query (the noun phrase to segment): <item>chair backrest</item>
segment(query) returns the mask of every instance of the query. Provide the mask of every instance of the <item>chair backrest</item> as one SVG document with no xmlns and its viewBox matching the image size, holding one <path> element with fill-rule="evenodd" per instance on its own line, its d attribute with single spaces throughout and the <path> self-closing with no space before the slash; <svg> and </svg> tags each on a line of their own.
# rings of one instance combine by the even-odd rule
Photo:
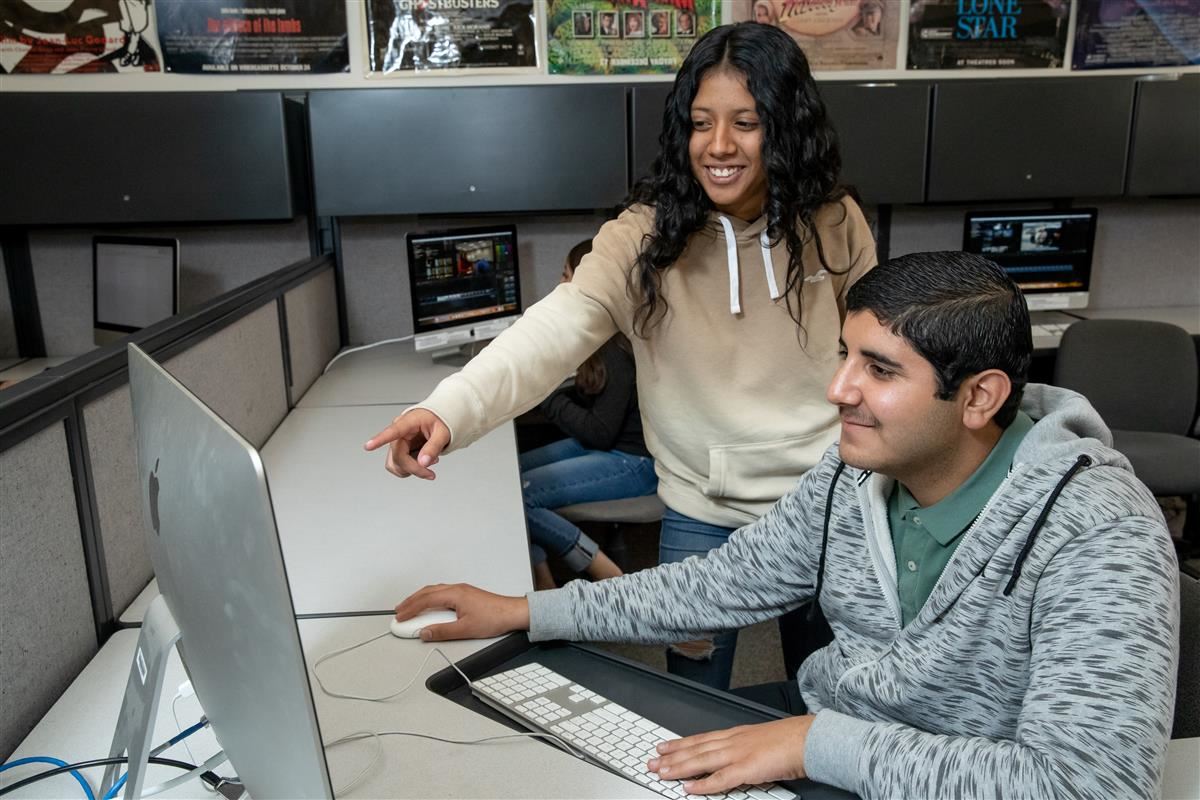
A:
<svg viewBox="0 0 1200 800">
<path fill-rule="evenodd" d="M 1187 738 L 1200 737 L 1200 581 L 1180 572 L 1180 645 L 1177 688 L 1172 738 Z"/>
<path fill-rule="evenodd" d="M 1189 432 L 1196 412 L 1198 379 L 1197 351 L 1190 336 L 1180 327 L 1167 323 L 1136 320 L 1084 320 L 1071 325 L 1062 337 L 1055 365 L 1054 384 L 1078 392 L 1088 398 L 1109 427 L 1115 430 L 1148 431 L 1185 435 Z"/>
</svg>

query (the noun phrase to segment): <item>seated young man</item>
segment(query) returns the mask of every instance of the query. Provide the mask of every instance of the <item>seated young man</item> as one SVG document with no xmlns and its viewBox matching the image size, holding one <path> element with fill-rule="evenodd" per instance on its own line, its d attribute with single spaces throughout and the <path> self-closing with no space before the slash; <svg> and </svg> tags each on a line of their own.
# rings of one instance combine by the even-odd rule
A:
<svg viewBox="0 0 1200 800">
<path fill-rule="evenodd" d="M 438 606 L 457 609 L 459 621 L 425 629 L 425 640 L 491 636 L 528 627 L 532 638 L 666 642 L 701 638 L 769 619 L 816 596 L 834 633 L 834 642 L 806 659 L 794 682 L 772 690 L 795 717 L 665 742 L 647 768 L 694 794 L 805 776 L 871 797 L 1148 797 L 1157 795 L 1171 724 L 1178 643 L 1177 563 L 1160 511 L 1123 456 L 1108 447 L 1112 437 L 1086 399 L 1069 391 L 1025 383 L 1032 347 L 1028 311 L 1018 289 L 998 267 L 977 255 L 927 252 L 895 259 L 866 274 L 849 292 L 841 364 L 827 391 L 842 416 L 841 440 L 769 513 L 708 555 L 600 583 L 575 582 L 558 590 L 509 599 L 464 585 L 425 587 L 397 606 L 398 619 Z"/>
</svg>

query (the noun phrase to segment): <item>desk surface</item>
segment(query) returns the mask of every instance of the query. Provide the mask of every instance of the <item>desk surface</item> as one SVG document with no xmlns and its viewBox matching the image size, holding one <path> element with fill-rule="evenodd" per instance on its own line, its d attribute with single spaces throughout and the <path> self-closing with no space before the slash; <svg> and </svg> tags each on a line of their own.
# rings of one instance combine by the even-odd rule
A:
<svg viewBox="0 0 1200 800">
<path fill-rule="evenodd" d="M 595 768 L 538 741 L 522 738 L 476 745 L 461 745 L 405 736 L 381 736 L 381 756 L 360 785 L 338 797 L 395 798 L 657 797 L 639 786 Z M 139 633 L 131 630 L 116 632 L 12 756 L 50 755 L 69 761 L 106 757 Z M 329 698 L 314 685 L 314 701 L 324 742 L 358 731 L 404 731 L 461 740 L 511 734 L 511 730 L 425 689 L 424 680 L 446 665 L 435 653 L 421 670 L 421 676 L 405 694 L 384 704 Z M 323 664 L 320 673 L 332 690 L 381 695 L 400 688 L 418 669 L 433 645 L 388 636 Z M 299 628 L 308 664 L 330 651 L 368 639 L 387 627 L 386 617 L 356 617 L 299 621 Z M 333 747 L 326 753 L 333 787 L 345 786 L 370 760 L 377 746 L 372 739 Z M 170 707 L 175 687 L 187 679 L 177 654 L 172 653 L 167 670 L 165 695 L 160 707 L 153 741 L 162 742 L 179 732 Z M 20 797 L 55 798 L 82 796 L 79 787 L 68 774 L 31 785 L 16 795 Z M 210 731 L 203 731 L 188 739 L 198 763 L 220 749 Z M 448 642 L 437 646 L 450 658 L 457 661 L 491 642 Z M 197 780 L 162 795 L 166 798 L 213 798 Z M 0 788 L 43 770 L 44 766 L 32 765 L 0 773 Z M 203 713 L 193 697 L 178 703 L 181 724 L 190 725 Z M 146 787 L 179 775 L 177 770 L 151 766 Z M 190 761 L 181 743 L 163 755 Z M 95 789 L 100 784 L 101 768 L 85 772 Z M 226 763 L 215 772 L 231 775 L 236 769 Z"/>
<path fill-rule="evenodd" d="M 383 469 L 384 453 L 365 453 L 361 444 L 402 410 L 401 406 L 298 408 L 288 415 L 264 447 L 262 453 L 297 615 L 387 612 L 408 593 L 430 582 L 470 582 L 504 594 L 525 594 L 532 585 L 513 427 L 508 423 L 438 463 L 436 480 L 398 479 Z"/>
<path fill-rule="evenodd" d="M 312 408 L 326 406 L 396 404 L 411 405 L 424 399 L 442 379 L 457 371 L 456 367 L 434 363 L 429 353 L 415 353 L 411 341 L 383 344 L 356 352 L 339 359 L 314 383 L 297 404 L 297 408 Z"/>
</svg>

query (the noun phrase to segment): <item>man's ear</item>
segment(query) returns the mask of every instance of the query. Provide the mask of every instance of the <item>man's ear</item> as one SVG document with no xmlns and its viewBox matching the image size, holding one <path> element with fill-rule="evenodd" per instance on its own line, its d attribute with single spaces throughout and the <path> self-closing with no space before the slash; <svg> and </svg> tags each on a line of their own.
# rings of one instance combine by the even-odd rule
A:
<svg viewBox="0 0 1200 800">
<path fill-rule="evenodd" d="M 963 425 L 970 430 L 982 430 L 993 418 L 1009 397 L 1012 391 L 1012 384 L 1008 375 L 1001 370 L 989 369 L 974 375 L 964 381 L 961 388 L 964 400 L 963 409 Z"/>
</svg>

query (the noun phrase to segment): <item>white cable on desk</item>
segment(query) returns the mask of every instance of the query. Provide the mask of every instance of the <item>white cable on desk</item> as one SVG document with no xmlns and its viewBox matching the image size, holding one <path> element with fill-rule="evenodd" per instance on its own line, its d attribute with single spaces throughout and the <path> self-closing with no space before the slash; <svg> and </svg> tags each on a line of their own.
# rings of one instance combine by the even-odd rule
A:
<svg viewBox="0 0 1200 800">
<path fill-rule="evenodd" d="M 412 334 L 407 336 L 383 340 L 365 345 L 355 347 L 344 350 L 335 355 L 325 367 L 322 371 L 323 375 L 333 364 L 342 357 L 348 354 L 372 348 L 386 344 L 408 341 L 414 338 Z"/>
<path fill-rule="evenodd" d="M 335 789 L 334 796 L 341 796 L 358 785 L 382 757 L 382 736 L 404 736 L 427 739 L 455 745 L 474 745 L 517 738 L 538 738 L 552 740 L 562 745 L 571 754 L 586 761 L 585 756 L 560 737 L 550 733 L 526 732 L 498 735 L 472 740 L 457 740 L 422 733 L 402 731 L 356 731 L 323 744 L 326 749 L 342 744 L 367 738 L 375 739 L 378 746 L 371 760 L 347 785 Z M 437 654 L 464 679 L 468 686 L 473 686 L 473 682 L 443 651 L 435 647 L 429 651 L 408 682 L 397 691 L 383 696 L 373 697 L 332 691 L 326 687 L 317 670 L 319 666 L 330 659 L 351 651 L 382 638 L 393 635 L 388 631 L 343 648 L 332 651 L 320 657 L 313 663 L 312 674 L 322 692 L 331 697 L 372 702 L 386 702 L 406 692 L 423 672 L 425 666 L 432 655 Z"/>
</svg>

